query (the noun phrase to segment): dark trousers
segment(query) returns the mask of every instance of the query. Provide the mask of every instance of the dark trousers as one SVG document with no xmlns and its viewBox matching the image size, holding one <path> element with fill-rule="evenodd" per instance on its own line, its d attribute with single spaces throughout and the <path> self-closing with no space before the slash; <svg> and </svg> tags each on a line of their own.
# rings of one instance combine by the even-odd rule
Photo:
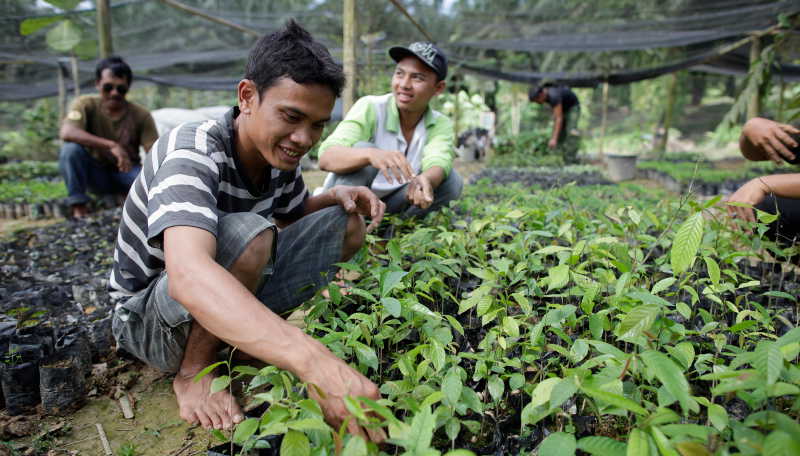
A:
<svg viewBox="0 0 800 456">
<path fill-rule="evenodd" d="M 775 215 L 776 211 L 780 214 L 778 219 L 770 225 L 769 229 L 765 234 L 771 239 L 786 247 L 800 243 L 800 199 L 790 199 L 769 195 L 759 204 L 755 206 L 758 209 Z"/>
<path fill-rule="evenodd" d="M 130 171 L 124 173 L 96 161 L 82 145 L 75 143 L 65 142 L 61 148 L 59 155 L 59 168 L 66 185 L 68 194 L 67 205 L 87 204 L 90 200 L 86 191 L 90 190 L 94 193 L 102 195 L 106 194 L 127 193 L 129 189 L 141 170 L 141 166 L 133 165 Z"/>
</svg>

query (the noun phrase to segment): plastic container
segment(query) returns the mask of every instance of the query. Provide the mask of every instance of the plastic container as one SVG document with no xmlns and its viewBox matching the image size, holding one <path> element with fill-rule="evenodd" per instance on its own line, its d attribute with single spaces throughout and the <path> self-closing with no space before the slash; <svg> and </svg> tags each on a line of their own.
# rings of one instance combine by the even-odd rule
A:
<svg viewBox="0 0 800 456">
<path fill-rule="evenodd" d="M 633 179 L 636 175 L 636 166 L 637 156 L 633 155 L 626 155 L 606 154 L 605 158 L 609 175 L 609 179 L 614 182 L 619 182 Z"/>
<path fill-rule="evenodd" d="M 42 410 L 49 415 L 57 415 L 62 416 L 68 414 L 81 406 L 85 398 L 85 372 L 80 360 L 73 356 L 72 351 L 68 347 L 60 350 L 39 366 L 39 388 L 42 406 Z"/>
<path fill-rule="evenodd" d="M 6 355 L 0 371 L 0 382 L 5 400 L 6 412 L 12 416 L 33 413 L 40 400 L 39 387 L 39 375 L 40 347 L 31 345 L 17 345 L 12 342 Z"/>
</svg>

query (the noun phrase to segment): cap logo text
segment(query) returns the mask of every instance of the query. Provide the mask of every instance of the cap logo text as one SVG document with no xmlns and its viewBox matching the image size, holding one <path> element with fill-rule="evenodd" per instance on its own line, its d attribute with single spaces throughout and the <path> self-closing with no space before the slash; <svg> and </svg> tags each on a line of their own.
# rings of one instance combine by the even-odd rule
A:
<svg viewBox="0 0 800 456">
<path fill-rule="evenodd" d="M 433 45 L 429 43 L 416 42 L 410 45 L 409 49 L 420 57 L 422 57 L 430 66 L 434 67 L 434 59 L 437 54 L 437 52 Z"/>
</svg>

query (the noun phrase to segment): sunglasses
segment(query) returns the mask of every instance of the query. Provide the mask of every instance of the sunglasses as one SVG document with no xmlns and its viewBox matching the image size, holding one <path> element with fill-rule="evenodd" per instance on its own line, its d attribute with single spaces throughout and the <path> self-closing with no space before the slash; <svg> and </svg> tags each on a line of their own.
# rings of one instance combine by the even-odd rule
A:
<svg viewBox="0 0 800 456">
<path fill-rule="evenodd" d="M 110 83 L 105 83 L 107 84 L 103 84 L 101 88 L 103 92 L 108 93 L 109 93 L 113 90 L 116 89 L 117 93 L 121 95 L 125 95 L 128 91 L 128 87 L 125 85 L 114 85 Z"/>
</svg>

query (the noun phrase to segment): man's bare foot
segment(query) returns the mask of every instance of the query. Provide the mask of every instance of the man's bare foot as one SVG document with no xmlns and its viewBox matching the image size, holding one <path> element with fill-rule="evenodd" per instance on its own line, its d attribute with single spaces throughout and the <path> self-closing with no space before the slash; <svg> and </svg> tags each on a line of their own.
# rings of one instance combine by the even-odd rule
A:
<svg viewBox="0 0 800 456">
<path fill-rule="evenodd" d="M 234 397 L 225 390 L 210 395 L 210 387 L 215 376 L 211 374 L 205 376 L 197 382 L 193 381 L 193 376 L 186 376 L 179 373 L 175 377 L 173 384 L 173 389 L 176 395 L 181 418 L 192 424 L 200 424 L 206 429 L 230 429 L 244 419 L 242 412 Z"/>
<path fill-rule="evenodd" d="M 71 206 L 71 213 L 73 218 L 78 219 L 86 218 L 89 214 L 89 207 L 85 204 L 76 204 Z"/>
</svg>

